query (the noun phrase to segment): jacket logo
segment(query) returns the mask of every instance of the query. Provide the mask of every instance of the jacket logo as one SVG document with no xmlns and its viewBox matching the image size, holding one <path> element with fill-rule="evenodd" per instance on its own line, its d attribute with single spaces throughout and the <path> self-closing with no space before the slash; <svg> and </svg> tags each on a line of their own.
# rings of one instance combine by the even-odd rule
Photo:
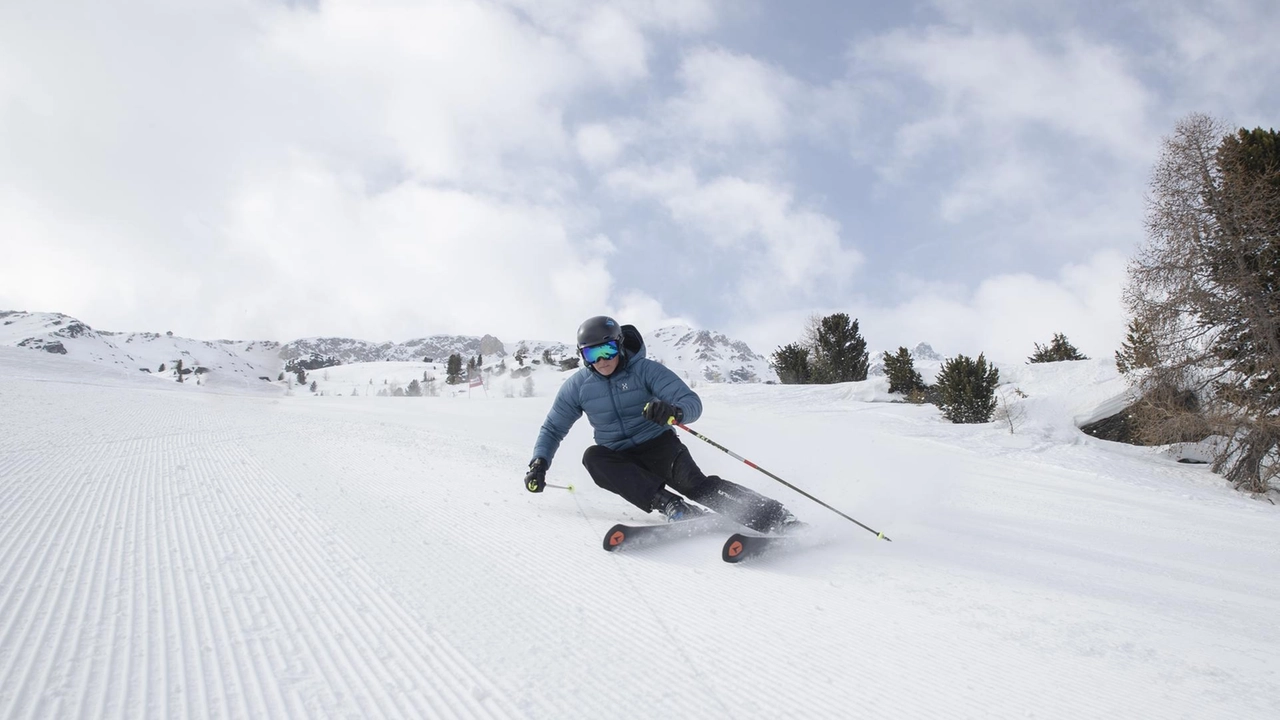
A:
<svg viewBox="0 0 1280 720">
<path fill-rule="evenodd" d="M 625 382 L 621 382 L 619 386 L 621 390 L 625 391 L 629 389 L 629 385 Z"/>
</svg>

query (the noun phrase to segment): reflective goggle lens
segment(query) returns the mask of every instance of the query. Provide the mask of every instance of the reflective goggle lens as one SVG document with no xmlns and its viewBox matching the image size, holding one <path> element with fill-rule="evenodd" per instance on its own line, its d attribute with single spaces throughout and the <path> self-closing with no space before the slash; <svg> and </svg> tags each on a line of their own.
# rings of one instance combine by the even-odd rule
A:
<svg viewBox="0 0 1280 720">
<path fill-rule="evenodd" d="M 600 360 L 607 360 L 617 356 L 619 352 L 617 341 L 610 340 L 602 344 L 581 348 L 581 355 L 587 364 L 593 364 Z"/>
</svg>

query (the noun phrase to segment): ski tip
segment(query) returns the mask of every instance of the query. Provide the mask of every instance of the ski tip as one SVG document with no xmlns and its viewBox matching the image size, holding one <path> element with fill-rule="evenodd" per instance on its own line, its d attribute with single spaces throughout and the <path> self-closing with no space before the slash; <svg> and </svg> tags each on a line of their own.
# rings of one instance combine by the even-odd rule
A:
<svg viewBox="0 0 1280 720">
<path fill-rule="evenodd" d="M 614 551 L 626 541 L 626 528 L 621 525 L 616 525 L 605 535 L 603 546 L 606 551 Z"/>
<path fill-rule="evenodd" d="M 726 541 L 722 551 L 722 559 L 726 562 L 735 563 L 745 558 L 746 545 L 741 535 L 735 534 Z"/>
</svg>

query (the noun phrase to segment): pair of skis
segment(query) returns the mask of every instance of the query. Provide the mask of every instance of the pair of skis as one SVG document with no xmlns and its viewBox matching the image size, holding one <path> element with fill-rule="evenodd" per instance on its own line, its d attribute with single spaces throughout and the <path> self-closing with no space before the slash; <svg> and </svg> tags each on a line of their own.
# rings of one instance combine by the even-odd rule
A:
<svg viewBox="0 0 1280 720">
<path fill-rule="evenodd" d="M 615 551 L 653 544 L 667 540 L 691 537 L 735 526 L 726 517 L 712 513 L 689 519 L 661 524 L 632 525 L 616 524 L 605 534 L 602 547 L 607 551 Z M 796 539 L 795 534 L 753 534 L 734 531 L 723 545 L 721 556 L 725 562 L 737 563 L 792 544 Z"/>
</svg>

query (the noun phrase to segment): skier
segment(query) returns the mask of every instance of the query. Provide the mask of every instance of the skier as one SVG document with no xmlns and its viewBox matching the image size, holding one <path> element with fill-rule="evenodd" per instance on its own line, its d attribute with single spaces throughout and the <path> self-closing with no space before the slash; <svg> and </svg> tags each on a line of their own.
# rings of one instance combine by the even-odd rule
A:
<svg viewBox="0 0 1280 720">
<path fill-rule="evenodd" d="M 689 499 L 760 532 L 778 531 L 797 521 L 780 503 L 716 476 L 706 476 L 698 467 L 670 424 L 696 421 L 702 412 L 701 399 L 670 369 L 645 357 L 646 352 L 640 332 L 632 325 L 620 326 L 611 317 L 597 316 L 585 320 L 577 331 L 577 348 L 586 366 L 563 384 L 540 430 L 525 480 L 528 492 L 543 492 L 546 473 L 563 438 L 585 411 L 594 432 L 595 445 L 585 451 L 582 462 L 597 485 L 621 496 L 644 512 L 659 511 L 669 522 L 699 516 L 706 511 L 685 501 Z"/>
</svg>

